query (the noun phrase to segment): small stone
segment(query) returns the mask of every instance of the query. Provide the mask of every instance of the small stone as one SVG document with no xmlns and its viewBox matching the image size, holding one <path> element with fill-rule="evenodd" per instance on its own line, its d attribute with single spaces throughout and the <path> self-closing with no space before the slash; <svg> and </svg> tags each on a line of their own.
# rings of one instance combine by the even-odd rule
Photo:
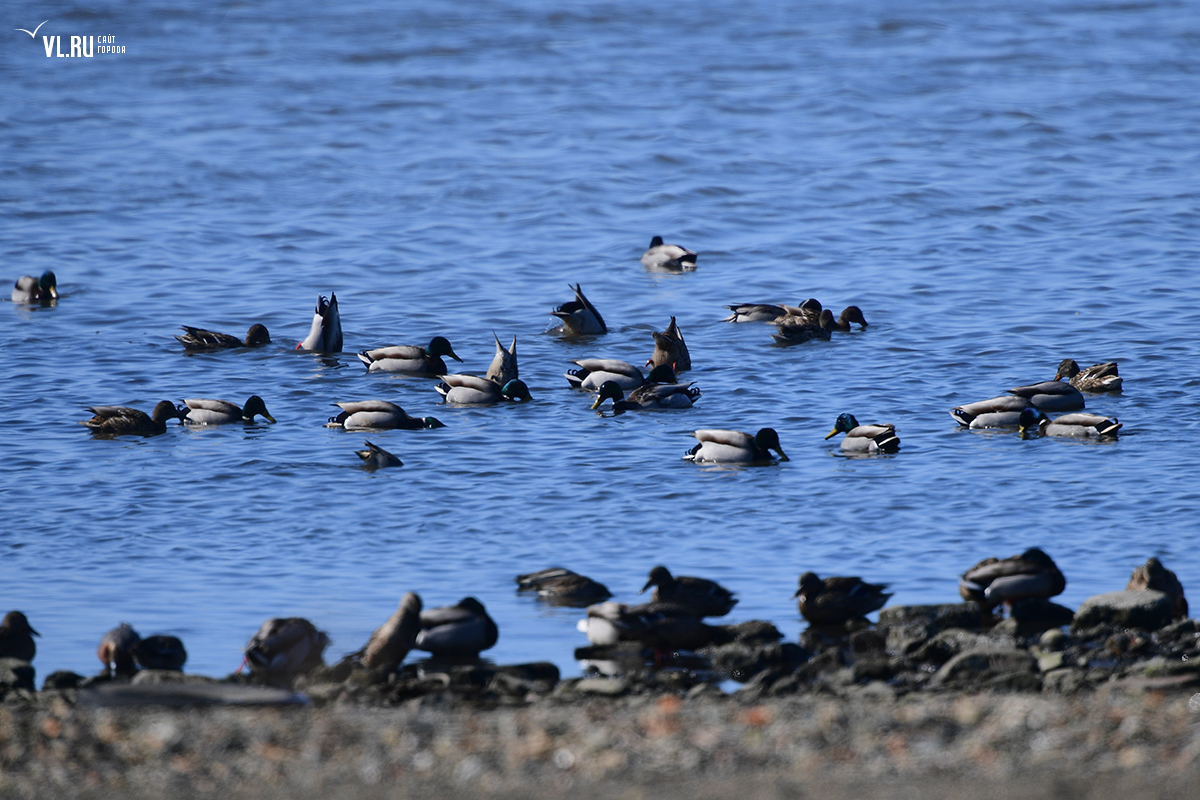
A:
<svg viewBox="0 0 1200 800">
<path fill-rule="evenodd" d="M 581 693 L 613 697 L 621 695 L 628 691 L 629 686 L 625 680 L 618 678 L 584 678 L 575 683 L 575 689 Z"/>
</svg>

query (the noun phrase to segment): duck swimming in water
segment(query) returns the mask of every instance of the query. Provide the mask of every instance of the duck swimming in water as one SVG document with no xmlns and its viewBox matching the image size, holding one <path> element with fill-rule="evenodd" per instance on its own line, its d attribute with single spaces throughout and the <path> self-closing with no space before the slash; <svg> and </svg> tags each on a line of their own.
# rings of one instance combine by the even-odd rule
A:
<svg viewBox="0 0 1200 800">
<path fill-rule="evenodd" d="M 450 343 L 445 337 L 437 336 L 430 341 L 429 346 L 400 345 L 378 348 L 358 353 L 358 357 L 367 367 L 369 372 L 381 372 L 406 373 L 418 375 L 445 375 L 448 369 L 442 357 L 449 357 L 461 363 L 462 359 L 454 352 Z"/>
<path fill-rule="evenodd" d="M 565 303 L 550 313 L 562 321 L 562 333 L 569 336 L 588 335 L 597 335 L 607 333 L 607 327 L 602 317 L 596 308 L 583 294 L 580 285 L 576 284 L 572 288 L 575 294 L 575 300 Z"/>
<path fill-rule="evenodd" d="M 665 244 L 661 236 L 654 236 L 651 241 L 649 247 L 640 258 L 640 262 L 647 268 L 656 269 L 679 270 L 683 271 L 695 269 L 697 256 L 695 252 L 675 244 Z"/>
<path fill-rule="evenodd" d="M 268 330 L 264 325 L 256 323 L 250 327 L 245 338 L 241 339 L 231 335 L 189 326 L 180 326 L 186 333 L 182 336 L 174 336 L 186 349 L 190 351 L 208 351 L 212 350 L 257 347 L 271 343 Z"/>
<path fill-rule="evenodd" d="M 738 431 L 718 429 L 707 429 L 697 430 L 692 434 L 700 441 L 683 458 L 699 463 L 704 462 L 742 464 L 767 463 L 774 461 L 770 451 L 774 450 L 778 454 L 781 461 L 788 461 L 787 457 L 782 450 L 777 432 L 772 428 L 763 428 L 753 435 Z"/>
<path fill-rule="evenodd" d="M 11 296 L 11 302 L 21 304 L 32 304 L 51 305 L 55 303 L 59 297 L 55 273 L 47 269 L 39 278 L 28 275 L 20 276 L 15 283 Z"/>
</svg>

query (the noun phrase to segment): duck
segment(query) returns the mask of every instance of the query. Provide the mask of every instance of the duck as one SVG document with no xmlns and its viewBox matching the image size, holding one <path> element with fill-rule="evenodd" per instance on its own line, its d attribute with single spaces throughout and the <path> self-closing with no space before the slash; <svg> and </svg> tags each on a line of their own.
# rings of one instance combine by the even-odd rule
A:
<svg viewBox="0 0 1200 800">
<path fill-rule="evenodd" d="M 51 305 L 58 299 L 59 295 L 57 289 L 56 277 L 53 271 L 45 270 L 39 278 L 28 275 L 20 276 L 15 283 L 11 296 L 11 302 L 21 304 L 34 304 Z"/>
<path fill-rule="evenodd" d="M 582 607 L 608 599 L 613 595 L 606 586 L 588 577 L 562 567 L 552 567 L 531 573 L 517 576 L 518 591 L 529 591 L 536 592 L 538 597 L 554 605 L 576 607 Z"/>
<path fill-rule="evenodd" d="M 564 376 L 573 388 L 597 391 L 602 383 L 610 380 L 618 384 L 622 389 L 629 390 L 644 385 L 647 381 L 640 369 L 631 363 L 617 359 L 597 358 L 586 358 L 571 361 L 580 368 L 569 370 Z"/>
<path fill-rule="evenodd" d="M 855 305 L 848 306 L 834 319 L 832 310 L 822 308 L 819 302 L 811 298 L 799 307 L 784 306 L 785 315 L 775 320 L 775 324 L 782 326 L 821 325 L 832 331 L 848 332 L 852 330 L 852 324 L 858 324 L 863 331 L 869 326 L 860 308 Z M 827 311 L 831 325 L 824 320 Z"/>
<path fill-rule="evenodd" d="M 318 629 L 309 620 L 302 618 L 271 618 L 266 620 L 255 635 L 246 643 L 244 665 L 248 665 L 253 676 L 269 684 L 287 686 L 298 676 L 309 672 L 324 664 L 322 654 L 330 642 L 328 635 Z"/>
<path fill-rule="evenodd" d="M 669 365 L 664 364 L 652 371 L 646 384 L 632 390 L 626 400 L 622 388 L 614 381 L 608 380 L 601 384 L 596 398 L 591 407 L 595 411 L 607 400 L 611 398 L 613 411 L 617 413 L 626 411 L 672 409 L 682 409 L 691 408 L 694 402 L 702 396 L 700 390 L 691 383 L 680 383 L 674 382 L 673 370 L 670 376 L 672 380 L 667 382 L 655 382 L 656 373 L 662 370 L 671 370 Z M 666 377 L 665 371 L 658 377 Z"/>
<path fill-rule="evenodd" d="M 1034 406 L 1026 398 L 1012 395 L 1005 395 L 962 405 L 949 410 L 950 415 L 962 425 L 971 429 L 998 428 L 1018 428 L 1021 412 Z"/>
<path fill-rule="evenodd" d="M 962 575 L 959 584 L 960 595 L 966 600 L 978 603 L 989 616 L 995 606 L 1028 598 L 1047 598 L 1060 594 L 1066 588 L 1066 579 L 1050 556 L 1038 547 L 1032 547 L 1017 555 L 1003 559 L 993 557 L 981 561 Z"/>
<path fill-rule="evenodd" d="M 518 378 L 519 373 L 516 350 L 516 336 L 513 336 L 511 347 L 506 350 L 493 331 L 496 348 L 496 353 L 486 373 L 485 377 L 503 386 L 509 382 Z"/>
<path fill-rule="evenodd" d="M 1039 410 L 1031 407 L 1023 410 L 1019 417 L 1019 433 L 1022 438 L 1028 438 L 1032 431 L 1042 436 L 1063 437 L 1106 437 L 1117 436 L 1122 425 L 1117 419 L 1095 414 L 1077 412 L 1062 415 L 1052 420 Z"/>
<path fill-rule="evenodd" d="M 818 323 L 803 322 L 792 324 L 779 324 L 779 332 L 772 335 L 776 343 L 783 345 L 790 345 L 813 341 L 828 341 L 832 338 L 831 333 L 836 323 L 831 310 L 825 309 L 821 312 Z"/>
<path fill-rule="evenodd" d="M 253 423 L 255 416 L 261 416 L 273 425 L 277 420 L 269 413 L 261 396 L 251 395 L 242 407 L 225 400 L 197 398 L 185 398 L 178 410 L 181 419 L 184 423 L 196 425 L 212 425 L 229 424 L 238 422 Z"/>
<path fill-rule="evenodd" d="M 1081 392 L 1094 393 L 1119 392 L 1122 388 L 1122 379 L 1118 373 L 1118 366 L 1116 362 L 1109 362 L 1093 365 L 1082 370 L 1074 360 L 1068 358 L 1059 363 L 1054 380 L 1058 381 L 1064 377 L 1068 378 L 1069 383 Z"/>
<path fill-rule="evenodd" d="M 7 613 L 0 622 L 0 658 L 12 658 L 30 662 L 34 659 L 36 652 L 36 644 L 33 637 L 42 635 L 31 626 L 24 612 L 13 610 Z"/>
<path fill-rule="evenodd" d="M 180 328 L 186 332 L 183 336 L 174 336 L 188 351 L 205 351 L 221 349 L 246 348 L 262 346 L 271 342 L 268 330 L 264 325 L 257 323 L 249 328 L 245 339 L 240 339 L 231 335 L 185 325 Z"/>
<path fill-rule="evenodd" d="M 372 469 L 403 466 L 402 462 L 398 457 L 365 439 L 363 444 L 368 448 L 364 450 L 356 450 L 355 452 L 364 462 L 364 466 Z"/>
<path fill-rule="evenodd" d="M 1166 594 L 1172 604 L 1172 618 L 1176 620 L 1186 619 L 1188 615 L 1188 605 L 1183 588 L 1175 573 L 1164 566 L 1158 558 L 1152 556 L 1146 563 L 1135 568 L 1126 587 L 1127 591 L 1153 590 Z"/>
<path fill-rule="evenodd" d="M 774 323 L 789 315 L 789 309 L 794 311 L 798 310 L 806 315 L 811 315 L 811 318 L 804 321 L 817 322 L 822 309 L 822 304 L 814 298 L 809 298 L 796 307 L 779 304 L 755 303 L 739 303 L 726 306 L 732 313 L 721 321 L 734 323 L 753 322 L 765 322 Z"/>
<path fill-rule="evenodd" d="M 412 417 L 399 405 L 382 400 L 338 402 L 333 404 L 343 409 L 341 413 L 329 419 L 326 427 L 350 430 L 377 429 L 401 429 L 410 430 L 443 428 L 444 424 L 432 417 Z"/>
<path fill-rule="evenodd" d="M 562 321 L 562 333 L 569 336 L 588 335 L 598 335 L 607 333 L 607 327 L 600 313 L 584 295 L 579 284 L 572 287 L 575 294 L 575 300 L 565 303 L 550 313 Z"/>
<path fill-rule="evenodd" d="M 358 353 L 358 357 L 367 367 L 369 372 L 398 372 L 421 375 L 444 375 L 448 371 L 443 358 L 447 356 L 461 363 L 462 359 L 454 352 L 451 343 L 444 337 L 435 335 L 427 346 L 411 345 L 398 345 L 378 348 Z"/>
<path fill-rule="evenodd" d="M 652 368 L 666 364 L 671 366 L 677 373 L 687 371 L 691 369 L 690 353 L 679 329 L 675 316 L 671 316 L 670 322 L 665 331 L 661 332 L 652 332 L 652 336 L 655 342 L 654 352 L 644 365 Z"/>
<path fill-rule="evenodd" d="M 895 432 L 895 425 L 887 423 L 860 425 L 852 414 L 844 413 L 839 415 L 832 430 L 825 437 L 826 441 L 839 433 L 847 433 L 841 444 L 841 451 L 849 453 L 862 453 L 873 454 L 898 452 L 901 443 Z"/>
<path fill-rule="evenodd" d="M 859 619 L 884 606 L 893 593 L 886 592 L 887 584 L 870 584 L 857 577 L 831 577 L 822 579 L 812 572 L 804 572 L 799 579 L 799 587 L 793 598 L 798 598 L 799 611 L 804 618 L 815 625 L 843 625 L 850 621 Z"/>
<path fill-rule="evenodd" d="M 158 634 L 143 638 L 133 646 L 133 654 L 135 661 L 140 668 L 151 670 L 158 670 L 181 671 L 187 659 L 187 653 L 181 640 L 177 637 L 169 635 Z"/>
<path fill-rule="evenodd" d="M 694 650 L 712 643 L 716 637 L 718 629 L 708 625 L 691 609 L 675 603 L 654 602 L 638 605 L 630 605 L 609 601 L 588 606 L 586 618 L 578 623 L 577 627 L 593 645 L 611 646 L 623 641 L 638 642 L 657 651 Z"/>
<path fill-rule="evenodd" d="M 766 463 L 772 461 L 771 449 L 778 453 L 780 462 L 789 460 L 782 450 L 777 433 L 773 428 L 763 428 L 753 435 L 738 431 L 718 429 L 705 429 L 694 431 L 693 436 L 700 441 L 684 457 L 685 461 L 702 462 L 746 464 L 755 463 Z"/>
<path fill-rule="evenodd" d="M 1008 393 L 1027 399 L 1033 406 L 1043 411 L 1076 411 L 1085 407 L 1085 399 L 1078 389 L 1071 385 L 1057 380 L 1051 380 L 1009 389 Z"/>
<path fill-rule="evenodd" d="M 517 402 L 531 402 L 532 398 L 527 385 L 520 379 L 511 380 L 502 386 L 495 381 L 470 375 L 456 374 L 443 376 L 443 380 L 435 388 L 447 403 L 461 405 L 483 405 L 492 404 L 505 400 Z"/>
<path fill-rule="evenodd" d="M 649 247 L 641 257 L 640 262 L 646 267 L 652 269 L 685 270 L 695 270 L 697 256 L 695 252 L 676 244 L 665 244 L 661 236 L 654 236 L 651 241 Z"/>
<path fill-rule="evenodd" d="M 665 566 L 657 565 L 650 570 L 647 582 L 638 593 L 642 594 L 652 586 L 656 588 L 651 598 L 654 602 L 675 604 L 688 608 L 699 617 L 723 616 L 729 613 L 738 601 L 733 593 L 713 580 L 689 576 L 673 576 Z"/>
<path fill-rule="evenodd" d="M 301 342 L 294 349 L 330 353 L 343 351 L 343 338 L 336 294 L 332 292 L 327 302 L 324 296 L 319 295 L 309 335 Z"/>
<path fill-rule="evenodd" d="M 182 419 L 180 410 L 170 401 L 163 400 L 158 402 L 150 415 L 135 408 L 120 406 L 94 406 L 84 408 L 95 416 L 78 423 L 89 428 L 95 436 L 141 435 L 148 436 L 161 434 L 166 431 L 166 424 L 169 419 L 175 418 Z"/>
<path fill-rule="evenodd" d="M 97 649 L 97 656 L 105 668 L 104 674 L 108 676 L 129 677 L 136 673 L 138 668 L 135 662 L 133 648 L 142 638 L 130 624 L 121 622 L 118 626 L 105 633 L 101 640 Z"/>
<path fill-rule="evenodd" d="M 482 651 L 493 647 L 498 639 L 498 628 L 480 601 L 473 597 L 467 597 L 452 606 L 434 608 L 420 613 L 420 629 L 415 642 L 415 648 L 431 653 L 434 657 L 475 658 Z"/>
<path fill-rule="evenodd" d="M 367 642 L 358 655 L 360 662 L 369 669 L 383 669 L 390 672 L 397 669 L 409 652 L 414 648 L 421 625 L 422 600 L 416 593 L 409 591 L 404 594 L 399 603 L 397 608 L 387 620 L 372 633 Z"/>
</svg>

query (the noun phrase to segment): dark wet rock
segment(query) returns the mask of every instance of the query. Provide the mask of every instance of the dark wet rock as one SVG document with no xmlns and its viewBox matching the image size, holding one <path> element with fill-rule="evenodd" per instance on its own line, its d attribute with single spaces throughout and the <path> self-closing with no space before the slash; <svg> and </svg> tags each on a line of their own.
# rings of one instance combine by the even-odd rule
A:
<svg viewBox="0 0 1200 800">
<path fill-rule="evenodd" d="M 886 681 L 891 679 L 897 671 L 898 663 L 882 652 L 871 652 L 858 655 L 851 666 L 851 671 L 855 682 L 876 681 Z"/>
<path fill-rule="evenodd" d="M 987 635 L 960 628 L 950 628 L 941 631 L 924 642 L 918 649 L 911 653 L 912 660 L 938 666 L 943 665 L 953 657 L 967 650 L 987 646 L 990 640 Z"/>
<path fill-rule="evenodd" d="M 1056 628 L 1045 631 L 1039 639 L 1038 646 L 1043 651 L 1059 651 L 1064 649 L 1068 643 L 1068 636 L 1060 630 Z"/>
<path fill-rule="evenodd" d="M 139 686 L 166 684 L 209 684 L 218 683 L 216 679 L 204 676 L 187 674 L 171 669 L 145 669 L 139 671 L 130 681 L 130 685 Z"/>
<path fill-rule="evenodd" d="M 137 685 L 114 682 L 99 685 L 79 691 L 79 703 L 86 706 L 161 706 L 177 708 L 222 705 L 247 706 L 278 705 L 306 705 L 309 701 L 304 695 L 286 690 L 267 687 L 240 685 L 211 679 L 197 680 L 198 676 L 182 676 L 184 680 Z M 170 672 L 171 675 L 180 676 L 178 672 Z"/>
<path fill-rule="evenodd" d="M 856 655 L 868 653 L 883 653 L 887 648 L 887 636 L 874 628 L 856 631 L 849 635 L 848 642 L 850 651 Z"/>
<path fill-rule="evenodd" d="M 1068 695 L 1090 687 L 1086 671 L 1067 667 L 1046 671 L 1042 676 L 1042 692 Z"/>
<path fill-rule="evenodd" d="M 1013 635 L 1027 637 L 1031 637 L 1052 629 L 1064 627 L 1071 624 L 1076 613 L 1067 607 L 1042 598 L 1028 598 L 1012 604 L 1010 620 L 1013 624 Z"/>
<path fill-rule="evenodd" d="M 586 678 L 576 681 L 573 687 L 574 691 L 580 694 L 585 694 L 612 697 L 624 694 L 629 690 L 629 684 L 621 678 Z"/>
<path fill-rule="evenodd" d="M 1112 628 L 1140 628 L 1152 631 L 1166 626 L 1172 622 L 1172 604 L 1170 598 L 1162 592 L 1151 590 L 1126 590 L 1096 595 L 1085 600 L 1075 615 L 1072 630 L 1085 630 L 1100 626 Z"/>
<path fill-rule="evenodd" d="M 1026 650 L 1001 646 L 980 646 L 969 649 L 954 656 L 945 663 L 932 678 L 931 685 L 937 687 L 967 683 L 979 684 L 987 680 L 1012 673 L 1023 672 L 1032 673 L 1036 666 L 1033 656 Z"/>
<path fill-rule="evenodd" d="M 47 676 L 43 683 L 42 691 L 52 690 L 73 689 L 78 688 L 81 683 L 85 680 L 85 676 L 83 676 L 71 671 L 61 670 L 54 672 Z"/>
<path fill-rule="evenodd" d="M 878 628 L 883 629 L 899 625 L 918 623 L 934 629 L 931 633 L 950 627 L 969 628 L 979 628 L 983 621 L 982 612 L 978 604 L 971 602 L 946 604 L 893 606 L 882 609 L 879 613 Z"/>
</svg>

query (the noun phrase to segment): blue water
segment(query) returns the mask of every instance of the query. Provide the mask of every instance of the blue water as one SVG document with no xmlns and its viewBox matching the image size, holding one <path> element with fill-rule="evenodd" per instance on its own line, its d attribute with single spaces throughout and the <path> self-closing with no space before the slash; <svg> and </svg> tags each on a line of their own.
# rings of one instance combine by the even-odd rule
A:
<svg viewBox="0 0 1200 800">
<path fill-rule="evenodd" d="M 330 7 L 320 3 L 46 4 L 7 11 L 7 28 L 43 26 L 36 41 L 15 30 L 0 37 L 0 244 L 6 280 L 54 268 L 63 297 L 53 309 L 1 304 L 0 610 L 22 608 L 41 632 L 37 668 L 94 672 L 98 637 L 120 621 L 185 639 L 191 671 L 219 675 L 237 668 L 243 643 L 267 616 L 307 615 L 334 638 L 330 657 L 358 648 L 409 589 L 434 606 L 477 595 L 501 625 L 496 661 L 552 660 L 573 675 L 577 610 L 547 608 L 514 592 L 513 575 L 558 563 L 591 575 L 631 602 L 653 564 L 721 580 L 742 598 L 730 619 L 770 618 L 791 638 L 802 627 L 790 596 L 802 570 L 889 582 L 899 603 L 954 601 L 958 574 L 982 558 L 1043 546 L 1069 577 L 1063 603 L 1123 587 L 1132 567 L 1157 554 L 1192 588 L 1200 572 L 1195 411 L 1200 359 L 1200 193 L 1200 16 L 1194 3 L 938 2 L 693 3 L 673 9 L 636 1 L 558 7 L 536 2 L 395 4 L 369 0 Z M 1088 405 L 1125 423 L 1119 442 L 1021 441 L 1014 434 L 959 431 L 947 409 L 1050 376 L 1063 358 L 1119 362 L 1127 390 Z M 690 412 L 600 415 L 560 377 L 574 357 L 603 356 L 643 362 L 672 314 L 684 330 L 703 397 Z M 514 337 L 534 404 L 480 409 L 443 408 L 430 380 L 364 373 L 353 351 L 447 335 L 469 372 L 483 373 L 494 352 L 492 336 Z M 93 440 L 80 425 L 84 406 L 215 396 L 241 402 L 259 393 L 279 423 L 169 432 L 150 439 Z M 770 326 L 721 323 L 727 302 L 798 302 L 812 295 L 834 308 L 859 304 L 870 329 L 791 349 L 771 346 Z M 337 400 L 387 398 L 447 428 L 371 434 L 406 465 L 369 474 L 352 453 L 364 436 L 322 427 Z M 714 470 L 682 461 L 695 428 L 755 429 L 774 425 L 791 460 L 773 467 Z M 824 435 L 841 412 L 896 424 L 904 446 L 896 457 L 846 459 Z M 261 350 L 187 356 L 172 337 L 184 323 L 242 335 L 252 321 L 268 325 L 275 343 Z M 575 343 L 553 334 L 549 313 L 578 281 L 609 322 L 608 335 Z M 327 358 L 290 349 L 306 335 L 317 295 L 337 291 L 347 352 Z M 698 270 L 680 275 L 647 272 L 637 260 L 654 234 L 700 251 Z M 41 35 L 110 35 L 126 52 L 83 58 L 46 57 Z"/>
</svg>

